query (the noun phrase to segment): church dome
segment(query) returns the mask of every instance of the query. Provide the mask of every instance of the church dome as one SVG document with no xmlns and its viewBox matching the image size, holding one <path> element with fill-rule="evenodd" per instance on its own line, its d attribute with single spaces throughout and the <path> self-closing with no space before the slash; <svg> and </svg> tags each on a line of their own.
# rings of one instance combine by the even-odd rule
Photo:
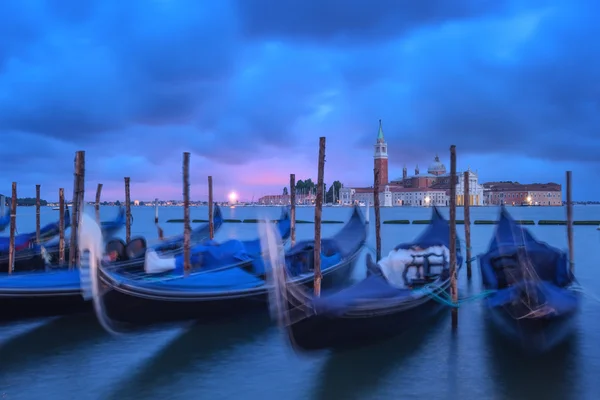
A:
<svg viewBox="0 0 600 400">
<path fill-rule="evenodd" d="M 430 164 L 428 170 L 428 174 L 437 175 L 441 175 L 446 173 L 446 168 L 444 164 L 440 162 L 438 155 L 436 155 L 433 163 Z"/>
</svg>

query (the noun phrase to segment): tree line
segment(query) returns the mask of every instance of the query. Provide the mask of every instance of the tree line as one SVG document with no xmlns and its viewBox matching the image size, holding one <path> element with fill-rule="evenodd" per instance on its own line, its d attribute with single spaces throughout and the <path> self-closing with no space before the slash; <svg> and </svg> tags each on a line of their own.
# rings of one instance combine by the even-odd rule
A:
<svg viewBox="0 0 600 400">
<path fill-rule="evenodd" d="M 324 189 L 326 189 L 325 198 L 325 203 L 332 203 L 334 199 L 334 192 L 335 194 L 335 201 L 339 200 L 339 192 L 342 187 L 342 183 L 336 179 L 331 186 L 327 189 L 327 185 L 324 183 Z M 302 193 L 315 193 L 316 183 L 312 181 L 313 180 L 309 178 L 305 180 L 298 180 L 295 186 L 297 194 Z M 288 187 L 283 187 L 283 195 L 289 195 Z"/>
<path fill-rule="evenodd" d="M 36 204 L 36 198 L 27 197 L 25 198 L 17 198 L 17 206 L 35 206 Z M 12 202 L 12 198 L 8 197 L 5 197 L 5 205 L 9 207 Z M 43 206 L 47 206 L 48 202 L 44 199 L 40 199 L 40 205 Z"/>
</svg>

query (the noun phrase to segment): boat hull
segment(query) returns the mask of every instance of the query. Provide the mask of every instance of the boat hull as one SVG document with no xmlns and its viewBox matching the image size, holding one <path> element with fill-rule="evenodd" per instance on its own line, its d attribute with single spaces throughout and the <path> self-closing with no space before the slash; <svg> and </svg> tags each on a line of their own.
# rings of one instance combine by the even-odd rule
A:
<svg viewBox="0 0 600 400">
<path fill-rule="evenodd" d="M 354 316 L 348 315 L 337 317 L 326 315 L 312 315 L 289 325 L 287 331 L 292 345 L 297 349 L 303 351 L 311 351 L 327 349 L 341 350 L 369 345 L 393 338 L 433 318 L 448 307 L 441 303 L 430 298 L 426 298 L 418 305 L 398 311 L 391 310 L 387 312 L 377 311 L 378 315 L 370 315 L 366 313 Z M 288 307 L 292 306 L 288 302 Z"/>
<path fill-rule="evenodd" d="M 515 310 L 509 305 L 497 307 L 488 307 L 489 313 L 489 321 L 502 336 L 514 345 L 520 347 L 522 351 L 531 354 L 540 354 L 550 351 L 565 341 L 573 334 L 578 308 L 575 308 L 568 312 L 558 315 L 553 315 L 531 318 L 514 318 Z"/>
<path fill-rule="evenodd" d="M 71 291 L 53 292 L 44 293 L 40 292 L 32 294 L 30 293 L 0 293 L 0 321 L 4 322 L 25 319 L 66 315 L 91 311 L 91 305 L 83 299 L 80 289 Z"/>
<path fill-rule="evenodd" d="M 191 297 L 178 297 L 174 294 L 168 297 L 141 292 L 135 288 L 121 285 L 100 269 L 98 273 L 104 311 L 109 319 L 117 323 L 138 326 L 143 326 L 193 320 L 204 322 L 226 319 L 251 312 L 268 312 L 269 287 L 265 287 L 249 292 L 233 292 L 223 293 L 216 296 L 203 296 L 200 292 Z M 353 271 L 356 265 L 357 255 L 324 273 L 321 284 L 324 289 L 336 287 L 345 287 L 351 280 Z M 314 283 L 313 277 L 302 282 L 303 286 L 311 289 Z"/>
</svg>

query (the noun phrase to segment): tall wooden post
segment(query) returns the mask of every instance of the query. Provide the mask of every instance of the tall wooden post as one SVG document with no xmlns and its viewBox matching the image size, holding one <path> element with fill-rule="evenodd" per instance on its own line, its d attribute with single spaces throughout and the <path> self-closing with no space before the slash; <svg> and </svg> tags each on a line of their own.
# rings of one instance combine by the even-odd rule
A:
<svg viewBox="0 0 600 400">
<path fill-rule="evenodd" d="M 290 230 L 291 246 L 294 246 L 296 239 L 296 191 L 295 174 L 290 174 L 290 224 L 291 222 Z"/>
<path fill-rule="evenodd" d="M 64 188 L 59 188 L 59 219 L 60 217 L 59 226 L 59 265 L 63 265 L 65 261 L 65 207 L 64 192 Z"/>
<path fill-rule="evenodd" d="M 126 220 L 126 240 L 125 238 L 126 243 L 129 243 L 131 239 L 131 213 L 130 190 L 130 177 L 124 177 L 125 185 L 125 198 Z"/>
<path fill-rule="evenodd" d="M 95 215 L 97 223 L 100 224 L 100 206 L 101 194 L 103 186 L 104 185 L 100 182 L 97 186 L 96 196 L 95 201 Z"/>
<path fill-rule="evenodd" d="M 572 189 L 572 171 L 566 171 L 566 201 L 567 223 L 567 234 L 569 253 L 569 263 L 571 272 L 574 273 L 574 251 L 573 228 L 573 212 Z"/>
<path fill-rule="evenodd" d="M 376 261 L 379 261 L 381 258 L 381 234 L 380 230 L 381 226 L 380 207 L 379 190 L 379 179 L 380 171 L 377 166 L 374 170 L 374 185 L 373 187 L 375 219 L 376 248 Z M 369 212 L 368 207 L 366 212 Z"/>
<path fill-rule="evenodd" d="M 470 280 L 472 276 L 471 249 L 470 222 L 470 181 L 469 183 L 470 175 L 470 171 L 465 171 L 463 176 L 464 196 L 464 222 L 465 236 L 466 256 L 467 278 Z"/>
<path fill-rule="evenodd" d="M 9 249 L 9 258 L 8 273 L 11 275 L 14 270 L 15 258 L 15 238 L 16 222 L 17 200 L 17 183 L 13 181 L 12 186 L 11 207 L 10 222 L 10 226 Z"/>
<path fill-rule="evenodd" d="M 159 208 L 158 210 L 159 204 L 159 200 L 157 197 L 155 200 L 155 225 L 157 229 L 158 233 L 159 240 L 163 240 L 164 238 L 163 230 L 162 229 L 159 225 Z"/>
<path fill-rule="evenodd" d="M 314 292 L 315 296 L 320 296 L 322 275 L 321 270 L 321 235 L 322 213 L 324 185 L 324 167 L 325 161 L 326 137 L 320 137 L 319 142 L 318 174 L 315 204 L 315 232 L 314 255 Z"/>
<path fill-rule="evenodd" d="M 189 172 L 190 156 L 190 152 L 183 152 L 183 189 L 184 211 L 184 269 L 186 273 L 191 271 L 191 250 L 190 246 L 191 236 L 190 213 L 189 207 L 190 203 L 189 195 L 190 193 Z"/>
<path fill-rule="evenodd" d="M 155 224 L 158 224 L 159 222 L 159 217 L 158 202 L 158 198 L 155 198 L 154 204 L 155 210 L 155 216 L 154 220 Z"/>
<path fill-rule="evenodd" d="M 212 176 L 208 176 L 208 209 L 209 231 L 209 237 L 211 240 L 214 239 L 214 226 L 213 193 L 213 185 Z"/>
<path fill-rule="evenodd" d="M 40 241 L 40 228 L 41 224 L 40 217 L 40 205 L 41 207 L 40 201 L 41 203 L 40 194 L 40 189 L 41 185 L 37 184 L 36 187 L 36 242 L 39 243 Z"/>
<path fill-rule="evenodd" d="M 70 268 L 79 265 L 79 260 L 80 258 L 78 244 L 78 236 L 84 197 L 85 187 L 84 183 L 85 175 L 85 151 L 78 151 L 77 150 L 75 160 L 74 188 L 73 195 L 71 233 L 69 249 L 70 260 L 69 265 Z"/>
<path fill-rule="evenodd" d="M 456 265 L 457 261 L 456 230 L 456 186 L 457 182 L 456 165 L 456 146 L 451 144 L 450 151 L 450 176 L 450 216 L 449 220 L 450 238 L 450 263 L 451 297 L 454 304 L 458 304 L 457 277 Z M 452 328 L 455 329 L 458 324 L 458 310 L 454 306 L 452 309 Z"/>
</svg>

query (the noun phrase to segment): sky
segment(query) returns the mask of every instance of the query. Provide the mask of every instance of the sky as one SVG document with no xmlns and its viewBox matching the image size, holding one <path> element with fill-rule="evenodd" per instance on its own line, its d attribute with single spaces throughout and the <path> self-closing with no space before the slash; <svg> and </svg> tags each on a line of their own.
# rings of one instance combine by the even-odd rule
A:
<svg viewBox="0 0 600 400">
<path fill-rule="evenodd" d="M 35 196 L 35 184 L 42 184 L 42 198 L 55 201 L 62 186 L 68 199 L 72 194 L 75 151 L 86 151 L 86 199 L 93 200 L 97 183 L 104 183 L 103 200 L 124 199 L 124 176 L 131 177 L 131 199 L 182 199 L 182 153 L 191 152 L 191 199 L 207 200 L 207 176 L 213 176 L 215 200 L 224 200 L 234 190 L 242 201 L 282 192 L 293 172 L 297 179 L 317 178 L 319 136 L 327 137 L 325 182 L 341 181 L 345 186 L 367 186 L 373 183 L 373 147 L 381 118 L 389 150 L 389 178 L 400 176 L 404 164 L 411 172 L 417 163 L 424 172 L 437 152 L 449 169 L 449 147 L 456 144 L 458 169 L 477 169 L 480 182 L 499 180 L 564 183 L 566 170 L 573 170 L 575 200 L 600 200 L 600 55 L 595 46 L 600 30 L 594 16 L 600 15 L 600 3 L 595 0 L 509 0 L 313 0 L 3 0 L 0 9 L 0 193 L 10 194 L 11 182 L 18 181 L 18 197 Z"/>
</svg>

